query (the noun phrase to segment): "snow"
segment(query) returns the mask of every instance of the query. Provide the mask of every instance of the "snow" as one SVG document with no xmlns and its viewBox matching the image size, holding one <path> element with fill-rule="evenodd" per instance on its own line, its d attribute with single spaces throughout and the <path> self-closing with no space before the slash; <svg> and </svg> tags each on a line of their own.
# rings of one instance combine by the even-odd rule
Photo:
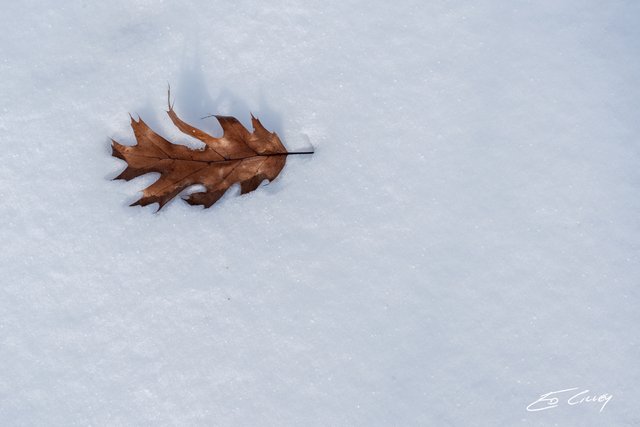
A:
<svg viewBox="0 0 640 427">
<path fill-rule="evenodd" d="M 0 18 L 1 167 L 0 172 L 0 425 L 456 426 L 540 425 L 627 426 L 640 424 L 639 353 L 640 158 L 638 110 L 640 106 L 640 3 L 633 1 L 320 1 L 52 1 L 3 2 Z M 276 181 L 242 197 L 233 190 L 208 211 L 175 200 L 155 215 L 155 207 L 127 207 L 155 177 L 149 175 L 129 182 L 111 181 L 125 165 L 110 156 L 109 138 L 134 143 L 127 113 L 138 114 L 153 128 L 176 143 L 194 144 L 172 126 L 165 113 L 167 83 L 171 83 L 178 115 L 214 134 L 220 127 L 205 114 L 234 115 L 248 126 L 251 111 L 293 151 L 314 146 L 314 156 L 292 156 Z M 603 411 L 593 402 L 530 413 L 525 408 L 543 393 L 575 387 L 614 395 Z"/>
</svg>

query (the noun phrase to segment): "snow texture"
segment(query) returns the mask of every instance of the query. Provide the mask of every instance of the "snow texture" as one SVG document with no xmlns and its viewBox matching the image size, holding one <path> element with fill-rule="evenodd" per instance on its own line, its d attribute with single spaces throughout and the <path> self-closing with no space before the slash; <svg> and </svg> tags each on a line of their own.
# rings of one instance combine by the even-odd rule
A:
<svg viewBox="0 0 640 427">
<path fill-rule="evenodd" d="M 640 310 L 640 121 L 640 2 L 611 0 L 417 1 L 144 1 L 4 1 L 0 13 L 0 126 L 2 145 L 0 176 L 0 425 L 435 426 L 640 426 Z M 129 145 L 134 142 L 127 113 L 137 114 L 165 137 L 182 144 L 195 144 L 171 125 L 166 113 L 166 85 L 171 82 L 177 114 L 208 131 L 220 132 L 210 114 L 234 115 L 248 126 L 251 112 L 279 134 L 289 150 L 317 149 L 313 156 L 292 156 L 278 179 L 243 197 L 234 189 L 209 211 L 175 200 L 156 215 L 154 207 L 127 207 L 155 177 L 147 176 L 129 182 L 111 181 L 125 165 L 110 156 L 109 136 Z M 573 387 L 614 395 L 605 408 L 591 402 L 528 413 L 526 407 L 544 393 Z"/>
</svg>

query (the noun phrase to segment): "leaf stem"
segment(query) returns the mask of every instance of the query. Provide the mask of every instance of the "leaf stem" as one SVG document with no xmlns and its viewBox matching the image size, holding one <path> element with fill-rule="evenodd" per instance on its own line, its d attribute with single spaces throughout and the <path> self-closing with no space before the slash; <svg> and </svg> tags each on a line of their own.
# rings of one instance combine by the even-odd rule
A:
<svg viewBox="0 0 640 427">
<path fill-rule="evenodd" d="M 250 156 L 252 157 L 256 157 L 277 156 L 282 156 L 295 155 L 314 154 L 314 151 L 306 151 L 302 152 L 292 152 L 276 153 L 262 154 L 258 154 L 255 156 Z"/>
</svg>

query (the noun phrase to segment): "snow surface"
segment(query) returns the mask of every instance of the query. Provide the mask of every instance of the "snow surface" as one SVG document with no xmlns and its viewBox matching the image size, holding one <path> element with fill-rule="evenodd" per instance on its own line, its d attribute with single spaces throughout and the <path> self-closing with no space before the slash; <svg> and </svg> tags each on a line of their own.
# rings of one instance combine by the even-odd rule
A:
<svg viewBox="0 0 640 427">
<path fill-rule="evenodd" d="M 150 1 L 4 1 L 0 12 L 0 132 L 3 148 L 0 158 L 0 425 L 430 426 L 640 426 L 639 298 L 640 294 L 640 122 L 640 3 L 636 1 L 445 1 Z M 186 120 L 214 133 L 220 130 L 207 113 L 235 115 L 248 125 L 251 111 L 280 135 L 289 150 L 316 149 L 315 156 L 292 156 L 278 179 L 246 197 L 229 194 L 207 211 L 176 200 L 156 215 L 154 207 L 127 207 L 155 177 L 149 175 L 130 182 L 110 181 L 125 165 L 110 156 L 109 136 L 130 144 L 134 141 L 127 112 L 138 114 L 161 134 L 180 143 L 193 144 L 171 124 L 165 112 L 167 82 L 171 83 L 177 112 Z M 595 404 L 566 405 L 537 413 L 524 409 L 543 393 L 573 387 L 615 396 L 601 413 Z"/>
</svg>

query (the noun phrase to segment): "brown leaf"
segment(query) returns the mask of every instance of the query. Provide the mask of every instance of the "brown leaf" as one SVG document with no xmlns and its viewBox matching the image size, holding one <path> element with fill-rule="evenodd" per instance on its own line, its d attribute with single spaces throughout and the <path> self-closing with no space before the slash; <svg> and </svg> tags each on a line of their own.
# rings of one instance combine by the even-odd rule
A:
<svg viewBox="0 0 640 427">
<path fill-rule="evenodd" d="M 131 123 L 137 143 L 133 146 L 124 146 L 112 139 L 112 155 L 127 162 L 127 168 L 114 179 L 128 180 L 152 172 L 160 172 L 160 178 L 143 191 L 143 197 L 131 205 L 145 206 L 157 202 L 160 209 L 167 203 L 187 187 L 200 183 L 205 187 L 205 191 L 191 194 L 183 199 L 193 205 L 203 205 L 207 209 L 223 196 L 227 189 L 239 182 L 242 194 L 254 191 L 264 179 L 271 181 L 276 178 L 285 165 L 286 156 L 292 154 L 310 154 L 310 152 L 298 153 L 288 153 L 276 133 L 267 131 L 252 114 L 253 133 L 249 131 L 234 117 L 216 116 L 225 133 L 218 139 L 182 121 L 176 114 L 170 104 L 168 114 L 175 126 L 184 133 L 203 142 L 206 146 L 201 150 L 194 150 L 184 146 L 171 143 L 150 129 L 142 119 L 135 120 L 131 116 Z"/>
</svg>

